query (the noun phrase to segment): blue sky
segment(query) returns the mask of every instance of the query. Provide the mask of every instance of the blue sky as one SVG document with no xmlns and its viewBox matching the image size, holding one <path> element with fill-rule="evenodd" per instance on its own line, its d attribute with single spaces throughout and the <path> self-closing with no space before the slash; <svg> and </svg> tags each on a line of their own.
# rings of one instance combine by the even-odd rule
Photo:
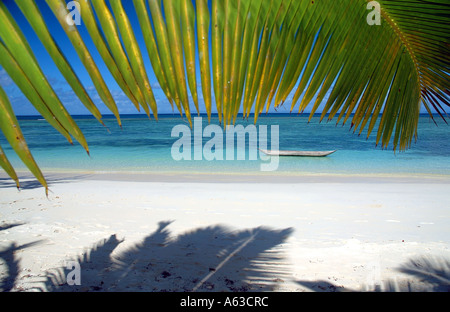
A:
<svg viewBox="0 0 450 312">
<path fill-rule="evenodd" d="M 22 13 L 13 0 L 3 0 L 21 28 L 30 44 L 43 71 L 59 98 L 71 114 L 90 114 L 77 97 L 61 74 Z M 96 105 L 102 114 L 112 114 L 102 102 L 95 88 L 89 75 L 85 69 L 66 34 L 44 0 L 36 0 L 38 6 L 42 13 L 47 25 L 52 25 L 49 29 L 56 42 L 66 57 L 70 62 L 75 72 Z M 91 39 L 82 21 L 77 27 L 98 67 L 115 100 L 121 114 L 135 114 L 139 112 L 117 84 L 103 61 Z M 173 113 L 170 103 L 161 89 L 153 71 L 139 24 L 132 1 L 122 1 L 128 14 L 137 38 L 145 64 L 147 72 L 158 107 L 158 114 Z M 6 71 L 0 67 L 0 83 L 8 95 L 17 115 L 38 115 L 38 113 L 20 90 L 9 77 Z M 197 60 L 197 83 L 200 111 L 206 113 L 202 97 L 199 65 Z M 195 112 L 195 106 L 189 92 L 191 110 Z M 213 104 L 213 113 L 216 111 Z M 174 112 L 178 114 L 176 107 Z M 141 108 L 141 113 L 145 112 Z"/>
<path fill-rule="evenodd" d="M 27 21 L 18 8 L 12 0 L 3 1 L 7 6 L 20 26 L 31 46 L 42 69 L 58 96 L 71 114 L 90 114 L 76 96 L 61 74 Z M 75 72 L 97 106 L 103 114 L 111 113 L 99 98 L 91 79 L 59 23 L 49 8 L 43 0 L 37 0 L 37 4 L 48 24 L 54 26 L 49 28 L 53 37 L 66 57 L 70 62 Z M 82 22 L 78 29 L 86 44 L 114 98 L 121 114 L 139 113 L 117 84 L 98 53 L 87 31 Z M 132 1 L 123 1 L 124 5 L 133 24 L 138 40 L 147 70 L 148 77 L 151 82 L 160 113 L 172 113 L 171 106 L 160 88 L 152 70 L 137 20 Z M 38 113 L 9 77 L 5 70 L 0 67 L 0 83 L 8 95 L 17 115 L 33 115 Z"/>
<path fill-rule="evenodd" d="M 44 72 L 56 93 L 71 114 L 89 114 L 88 110 L 82 105 L 61 74 L 27 21 L 15 4 L 13 0 L 3 0 L 20 26 L 31 46 Z M 66 58 L 70 60 L 72 66 L 96 105 L 100 110 L 102 114 L 109 114 L 110 112 L 100 99 L 94 87 L 91 79 L 73 48 L 68 38 L 44 0 L 36 1 L 50 29 L 52 34 Z M 96 49 L 82 22 L 77 28 L 82 36 L 115 100 L 121 114 L 134 114 L 138 112 L 130 100 L 126 97 L 113 78 Z M 123 3 L 131 21 L 143 56 L 148 75 L 158 106 L 158 114 L 172 113 L 172 107 L 162 91 L 152 69 L 132 1 L 130 0 Z M 6 72 L 0 66 L 0 84 L 5 90 L 9 97 L 17 115 L 34 115 L 38 114 L 32 105 L 15 85 Z M 200 107 L 201 112 L 205 112 L 200 83 L 200 77 L 198 73 L 197 78 Z M 277 111 L 289 113 L 290 104 L 288 100 L 286 104 Z M 192 111 L 196 111 L 191 98 L 190 100 Z M 276 112 L 273 108 L 269 112 Z"/>
</svg>

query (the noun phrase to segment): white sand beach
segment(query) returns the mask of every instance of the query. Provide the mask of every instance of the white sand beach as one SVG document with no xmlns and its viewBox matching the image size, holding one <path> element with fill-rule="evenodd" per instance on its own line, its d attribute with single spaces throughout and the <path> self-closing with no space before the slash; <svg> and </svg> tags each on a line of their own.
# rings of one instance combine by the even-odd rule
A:
<svg viewBox="0 0 450 312">
<path fill-rule="evenodd" d="M 3 173 L 0 178 L 0 287 L 4 291 L 218 291 L 257 291 L 301 292 L 308 291 L 328 292 L 336 291 L 450 291 L 450 207 L 449 196 L 450 176 L 389 177 L 385 176 L 216 176 L 200 175 L 194 176 L 111 174 L 67 174 L 47 173 L 50 189 L 49 198 L 35 180 L 25 173 L 21 175 L 23 189 L 19 191 Z M 76 276 L 75 267 L 65 268 L 72 260 L 79 264 L 80 285 L 68 285 L 66 276 Z"/>
</svg>

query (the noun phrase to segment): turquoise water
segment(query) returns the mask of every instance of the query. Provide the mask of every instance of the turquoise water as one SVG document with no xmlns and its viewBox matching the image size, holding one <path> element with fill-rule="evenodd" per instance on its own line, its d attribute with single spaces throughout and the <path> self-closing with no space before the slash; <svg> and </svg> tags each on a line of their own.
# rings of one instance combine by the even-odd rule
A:
<svg viewBox="0 0 450 312">
<path fill-rule="evenodd" d="M 30 117 L 20 119 L 20 124 L 33 155 L 43 171 L 50 170 L 96 172 L 109 171 L 158 172 L 179 172 L 192 173 L 201 172 L 224 173 L 246 173 L 255 174 L 261 172 L 261 164 L 269 162 L 258 156 L 258 160 L 250 160 L 247 143 L 246 158 L 242 160 L 174 160 L 171 153 L 172 145 L 180 138 L 170 136 L 174 126 L 187 124 L 177 115 L 160 116 L 159 121 L 149 120 L 143 115 L 122 116 L 123 129 L 119 128 L 114 118 L 106 116 L 104 120 L 109 132 L 93 118 L 79 116 L 74 118 L 85 135 L 90 149 L 90 157 L 78 143 L 71 145 L 45 121 Z M 279 149 L 284 150 L 338 150 L 333 154 L 324 158 L 280 157 L 276 172 L 286 174 L 431 174 L 450 175 L 450 127 L 436 117 L 437 127 L 428 116 L 420 116 L 417 142 L 407 151 L 394 153 L 391 148 L 383 150 L 375 144 L 376 135 L 375 131 L 367 140 L 364 132 L 360 137 L 349 130 L 349 125 L 336 125 L 334 121 L 329 123 L 320 123 L 317 116 L 308 124 L 307 117 L 284 115 L 261 116 L 257 126 L 266 125 L 270 137 L 271 126 L 279 125 Z M 16 169 L 26 169 L 11 149 L 4 137 L 0 136 L 0 143 Z M 254 123 L 241 120 L 238 122 L 245 127 Z M 208 126 L 206 116 L 203 117 L 203 127 Z M 211 138 L 203 138 L 203 145 Z M 217 123 L 218 119 L 213 117 L 212 122 Z M 225 137 L 223 146 L 226 150 Z M 223 152 L 217 148 L 216 153 Z"/>
</svg>

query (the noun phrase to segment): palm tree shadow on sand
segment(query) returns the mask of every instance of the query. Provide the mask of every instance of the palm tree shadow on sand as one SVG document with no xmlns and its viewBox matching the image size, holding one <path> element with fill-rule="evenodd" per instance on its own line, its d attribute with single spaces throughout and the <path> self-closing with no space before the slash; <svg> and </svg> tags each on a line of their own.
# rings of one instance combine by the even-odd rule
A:
<svg viewBox="0 0 450 312">
<path fill-rule="evenodd" d="M 156 231 L 147 237 L 140 243 L 130 247 L 120 248 L 123 241 L 113 235 L 98 244 L 76 259 L 80 266 L 80 285 L 68 285 L 66 278 L 74 267 L 62 267 L 48 272 L 43 286 L 36 287 L 44 291 L 127 291 L 179 292 L 202 291 L 272 291 L 289 276 L 289 271 L 284 260 L 280 246 L 292 232 L 292 229 L 274 230 L 260 227 L 249 230 L 233 231 L 220 225 L 197 229 L 172 238 L 167 227 L 172 222 L 160 222 Z"/>
<path fill-rule="evenodd" d="M 43 241 L 36 241 L 26 244 L 18 246 L 15 242 L 9 244 L 6 248 L 2 248 L 0 251 L 0 266 L 4 266 L 0 272 L 0 292 L 7 292 L 13 289 L 20 274 L 20 262 L 16 254 L 20 250 L 37 245 Z M 15 223 L 11 224 L 4 224 L 0 225 L 0 231 L 6 230 L 14 227 L 23 225 L 23 223 Z"/>
<path fill-rule="evenodd" d="M 286 281 L 292 280 L 292 275 L 283 255 L 284 248 L 283 244 L 292 232 L 291 228 L 277 230 L 261 227 L 248 230 L 233 231 L 226 227 L 219 225 L 195 229 L 172 238 L 168 227 L 171 222 L 160 222 L 156 231 L 143 239 L 140 243 L 124 245 L 124 241 L 113 235 L 99 242 L 72 261 L 80 265 L 80 285 L 70 286 L 68 277 L 74 272 L 72 267 L 61 267 L 50 270 L 33 282 L 35 286 L 27 290 L 76 292 L 81 291 L 101 291 L 105 292 L 124 291 L 174 292 L 209 291 L 247 292 L 276 291 Z M 414 258 L 398 267 L 396 270 L 411 277 L 399 283 L 394 279 L 368 285 L 362 285 L 361 289 L 350 289 L 324 280 L 310 281 L 296 281 L 303 289 L 319 292 L 342 292 L 363 291 L 396 292 L 432 291 L 441 292 L 450 291 L 450 263 L 448 259 L 422 256 Z M 20 275 L 20 260 L 15 256 L 16 251 L 41 243 L 37 241 L 22 246 L 12 243 L 6 249 L 0 250 L 0 265 L 5 265 L 7 269 L 0 273 L 0 291 L 16 291 L 21 289 L 14 289 Z M 1 231 L 21 224 L 0 226 Z"/>
<path fill-rule="evenodd" d="M 424 256 L 411 259 L 396 269 L 398 271 L 411 277 L 408 280 L 399 282 L 396 280 L 374 281 L 362 286 L 360 290 L 348 289 L 336 284 L 324 280 L 310 281 L 297 281 L 298 284 L 312 291 L 321 292 L 359 292 L 363 291 L 378 292 L 415 292 L 419 291 L 438 292 L 450 292 L 450 260 L 439 257 Z M 415 282 L 420 281 L 419 285 Z"/>
</svg>

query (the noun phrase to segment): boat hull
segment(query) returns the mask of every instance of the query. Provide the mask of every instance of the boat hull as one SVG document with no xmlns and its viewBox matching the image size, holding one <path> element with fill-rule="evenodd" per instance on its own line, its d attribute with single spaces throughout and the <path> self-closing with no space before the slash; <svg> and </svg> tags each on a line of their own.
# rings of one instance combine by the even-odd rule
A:
<svg viewBox="0 0 450 312">
<path fill-rule="evenodd" d="M 278 151 L 264 150 L 260 149 L 260 151 L 267 155 L 272 156 L 286 156 L 307 157 L 324 157 L 336 152 L 336 150 L 332 151 Z"/>
</svg>

